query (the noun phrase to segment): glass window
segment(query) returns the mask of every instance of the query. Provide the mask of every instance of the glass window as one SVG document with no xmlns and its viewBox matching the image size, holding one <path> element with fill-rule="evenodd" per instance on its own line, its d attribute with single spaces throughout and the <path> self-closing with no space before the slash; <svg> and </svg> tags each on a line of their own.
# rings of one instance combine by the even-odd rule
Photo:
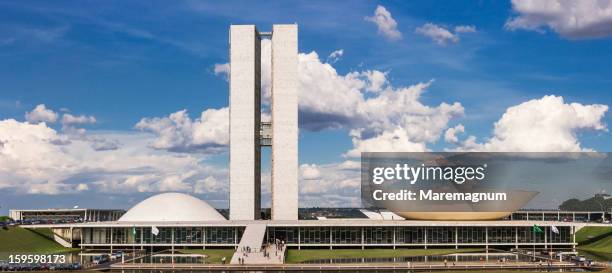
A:
<svg viewBox="0 0 612 273">
<path fill-rule="evenodd" d="M 428 244 L 433 243 L 454 243 L 455 238 L 454 237 L 454 227 L 427 227 L 427 242 Z"/>
<path fill-rule="evenodd" d="M 330 243 L 330 227 L 300 227 L 300 244 L 326 244 Z"/>
<path fill-rule="evenodd" d="M 472 244 L 477 243 L 485 243 L 485 228 L 483 227 L 458 227 L 458 237 L 457 239 L 458 243 L 468 243 Z"/>
<path fill-rule="evenodd" d="M 278 239 L 278 240 L 285 241 L 285 243 L 294 244 L 298 243 L 298 228 L 296 227 L 269 227 L 267 231 L 268 240 L 267 241 L 271 243 Z"/>
<path fill-rule="evenodd" d="M 364 227 L 364 240 L 366 244 L 389 244 L 393 243 L 393 227 Z"/>
<path fill-rule="evenodd" d="M 332 233 L 333 242 L 337 244 L 361 244 L 361 227 L 335 227 L 332 229 L 333 235 Z"/>
<path fill-rule="evenodd" d="M 516 238 L 515 237 L 515 228 L 513 227 L 489 227 L 488 230 L 488 235 L 489 243 L 514 243 Z"/>
<path fill-rule="evenodd" d="M 424 228 L 422 227 L 397 227 L 396 232 L 396 243 L 413 244 L 420 244 L 424 243 Z"/>
<path fill-rule="evenodd" d="M 205 227 L 206 237 L 206 243 L 211 244 L 236 244 L 235 232 L 237 230 L 233 227 Z"/>
</svg>

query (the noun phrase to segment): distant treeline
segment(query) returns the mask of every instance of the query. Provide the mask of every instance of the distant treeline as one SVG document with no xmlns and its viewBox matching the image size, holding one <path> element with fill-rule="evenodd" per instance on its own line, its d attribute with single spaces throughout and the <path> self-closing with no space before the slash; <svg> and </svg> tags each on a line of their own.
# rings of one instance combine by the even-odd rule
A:
<svg viewBox="0 0 612 273">
<path fill-rule="evenodd" d="M 610 211 L 612 208 L 612 197 L 608 194 L 594 194 L 596 195 L 586 200 L 581 200 L 574 198 L 564 201 L 559 207 L 560 210 L 581 211 Z"/>
</svg>

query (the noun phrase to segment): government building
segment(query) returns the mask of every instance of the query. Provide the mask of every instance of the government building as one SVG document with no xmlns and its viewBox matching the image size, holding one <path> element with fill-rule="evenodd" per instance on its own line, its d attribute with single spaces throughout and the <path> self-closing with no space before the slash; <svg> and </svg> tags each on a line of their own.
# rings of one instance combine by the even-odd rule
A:
<svg viewBox="0 0 612 273">
<path fill-rule="evenodd" d="M 460 219 L 447 220 L 421 213 L 416 221 L 388 212 L 382 213 L 364 210 L 367 218 L 302 220 L 298 217 L 298 25 L 274 25 L 271 32 L 259 32 L 254 25 L 232 25 L 229 30 L 230 54 L 229 86 L 230 90 L 229 209 L 229 220 L 204 201 L 184 193 L 162 193 L 142 201 L 117 218 L 115 213 L 107 219 L 89 218 L 101 212 L 90 210 L 76 216 L 86 220 L 78 223 L 39 223 L 31 227 L 51 227 L 58 241 L 67 246 L 108 253 L 120 250 L 139 249 L 149 251 L 214 248 L 232 248 L 239 252 L 247 247 L 258 253 L 266 242 L 284 242 L 287 248 L 417 248 L 550 249 L 575 249 L 575 232 L 590 223 L 573 221 L 562 221 L 561 212 L 528 212 L 495 214 L 494 218 L 475 215 L 468 215 Z M 271 122 L 261 122 L 261 42 L 262 38 L 272 39 L 272 65 Z M 272 146 L 271 188 L 271 220 L 261 220 L 261 150 L 262 146 Z M 20 211 L 21 217 L 36 217 L 32 212 Z M 534 233 L 534 225 L 540 227 L 543 232 Z M 576 221 L 576 213 L 568 213 Z"/>
</svg>

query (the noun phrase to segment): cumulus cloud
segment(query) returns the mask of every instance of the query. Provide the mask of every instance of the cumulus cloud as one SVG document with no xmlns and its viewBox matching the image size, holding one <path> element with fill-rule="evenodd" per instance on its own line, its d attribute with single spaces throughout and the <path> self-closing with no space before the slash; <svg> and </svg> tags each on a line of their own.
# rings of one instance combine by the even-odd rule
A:
<svg viewBox="0 0 612 273">
<path fill-rule="evenodd" d="M 120 145 L 119 141 L 115 139 L 108 139 L 102 138 L 96 137 L 98 138 L 92 138 L 91 141 L 91 148 L 96 151 L 107 151 L 119 149 Z"/>
<path fill-rule="evenodd" d="M 314 131 L 330 128 L 345 128 L 350 130 L 354 148 L 345 154 L 350 157 L 358 156 L 359 152 L 384 148 L 397 151 L 423 151 L 428 143 L 437 141 L 451 119 L 463 114 L 463 108 L 460 103 L 442 103 L 437 106 L 429 106 L 420 102 L 420 96 L 433 82 L 420 83 L 406 87 L 393 87 L 386 78 L 385 73 L 378 71 L 356 71 L 341 76 L 329 63 L 322 63 L 315 52 L 301 54 L 298 69 L 300 76 L 300 126 L 305 129 Z"/>
<path fill-rule="evenodd" d="M 343 128 L 350 131 L 355 148 L 345 154 L 349 156 L 355 156 L 361 151 L 381 145 L 390 149 L 394 148 L 406 151 L 420 151 L 426 148 L 426 144 L 437 141 L 452 118 L 463 114 L 463 107 L 457 102 L 451 104 L 443 103 L 437 106 L 429 106 L 420 102 L 420 96 L 433 82 L 418 83 L 407 87 L 393 87 L 387 76 L 388 72 L 373 70 L 354 71 L 343 75 L 338 73 L 330 63 L 322 61 L 315 51 L 308 53 L 299 53 L 298 58 L 299 121 L 301 129 L 312 131 Z M 174 147 L 189 148 L 189 145 L 175 145 L 171 143 L 189 143 L 190 138 L 181 133 L 176 136 L 176 132 L 185 132 L 185 130 L 166 129 L 177 126 L 151 126 L 151 130 L 159 136 L 159 142 L 152 146 L 161 149 L 187 150 Z M 271 95 L 270 84 L 271 80 L 270 69 L 270 40 L 264 39 L 262 43 L 262 95 L 265 102 L 269 101 Z M 144 122 L 136 128 L 143 128 L 151 122 Z"/>
<path fill-rule="evenodd" d="M 75 116 L 68 113 L 64 113 L 62 117 L 62 121 L 61 122 L 63 126 L 69 126 L 78 125 L 91 124 L 96 123 L 96 118 L 92 116 L 87 116 L 83 115 Z"/>
<path fill-rule="evenodd" d="M 105 151 L 118 149 L 120 145 L 119 141 L 115 140 L 100 138 L 101 137 L 92 138 L 86 135 L 86 130 L 82 128 L 77 127 L 81 125 L 92 124 L 96 123 L 96 119 L 94 116 L 80 115 L 77 116 L 70 114 L 68 108 L 60 108 L 60 112 L 63 112 L 60 123 L 62 123 L 61 134 L 57 134 L 55 138 L 49 141 L 51 143 L 57 145 L 65 145 L 70 144 L 72 140 L 89 141 L 91 148 L 97 151 Z M 25 113 L 25 119 L 30 123 L 37 123 L 44 122 L 50 124 L 54 123 L 59 119 L 60 114 L 51 109 L 46 108 L 45 104 L 39 104 L 31 111 Z"/>
<path fill-rule="evenodd" d="M 300 167 L 300 175 L 301 179 L 308 180 L 312 180 L 319 179 L 321 175 L 321 174 L 317 165 L 315 164 L 302 164 Z"/>
<path fill-rule="evenodd" d="M 32 111 L 28 112 L 26 112 L 25 117 L 26 120 L 31 123 L 38 123 L 40 122 L 53 123 L 57 122 L 58 114 L 52 110 L 47 108 L 44 104 L 38 104 Z"/>
<path fill-rule="evenodd" d="M 372 92 L 378 92 L 383 90 L 386 84 L 387 85 L 388 83 L 387 78 L 387 74 L 388 73 L 375 70 L 371 70 L 367 71 L 361 72 L 361 76 L 363 76 L 367 78 L 367 85 L 366 90 Z"/>
<path fill-rule="evenodd" d="M 200 194 L 214 192 L 222 192 L 227 190 L 227 182 L 223 181 L 221 181 L 217 178 L 213 176 L 209 176 L 205 178 L 196 182 L 194 188 L 194 192 Z"/>
<path fill-rule="evenodd" d="M 229 63 L 216 63 L 218 64 L 214 64 L 214 74 L 218 76 L 222 76 L 227 80 L 229 79 L 230 67 Z"/>
<path fill-rule="evenodd" d="M 443 46 L 449 43 L 457 43 L 460 39 L 459 35 L 469 33 L 476 33 L 476 27 L 471 25 L 463 25 L 455 26 L 453 34 L 452 30 L 444 26 L 439 25 L 431 23 L 426 23 L 421 26 L 415 29 L 415 33 L 420 34 L 429 38 L 434 41 L 438 44 Z"/>
<path fill-rule="evenodd" d="M 419 118 L 429 119 L 438 114 L 462 114 L 463 109 L 458 102 L 451 105 L 444 103 L 437 107 L 431 108 L 419 102 L 419 96 L 432 82 L 420 83 L 407 87 L 394 88 L 385 77 L 385 73 L 378 71 L 356 71 L 341 76 L 330 64 L 321 62 L 316 52 L 305 54 L 300 54 L 298 66 L 300 94 L 300 124 L 303 128 L 314 131 L 329 128 L 341 128 L 356 129 L 363 128 L 362 136 L 371 136 L 386 129 L 395 129 L 396 126 L 414 123 L 424 124 Z M 372 95 L 366 95 L 369 91 L 378 91 Z"/>
<path fill-rule="evenodd" d="M 327 57 L 327 62 L 332 64 L 335 63 L 340 60 L 340 59 L 343 55 L 344 52 L 343 49 L 338 49 L 340 50 L 336 50 L 329 54 L 328 59 Z"/>
<path fill-rule="evenodd" d="M 426 142 L 419 142 L 411 140 L 406 129 L 402 128 L 395 128 L 397 129 L 385 131 L 373 137 L 367 138 L 363 138 L 360 132 L 353 131 L 353 135 L 352 140 L 354 148 L 348 151 L 345 155 L 349 157 L 360 157 L 362 152 L 423 152 L 427 151 Z"/>
<path fill-rule="evenodd" d="M 343 170 L 356 170 L 360 169 L 361 165 L 361 163 L 357 161 L 351 160 L 346 160 L 338 165 L 339 168 Z"/>
<path fill-rule="evenodd" d="M 512 0 L 512 9 L 517 15 L 508 19 L 504 27 L 509 30 L 516 30 L 521 29 L 542 32 L 547 28 L 557 33 L 563 37 L 571 39 L 578 39 L 607 37 L 612 35 L 612 1 L 590 0 L 573 1 L 563 0 Z"/>
<path fill-rule="evenodd" d="M 140 192 L 179 191 L 192 192 L 197 188 L 200 193 L 207 192 L 207 184 L 200 185 L 198 181 L 206 181 L 209 176 L 223 182 L 227 177 L 227 171 L 223 168 L 204 164 L 201 158 L 189 155 L 179 155 L 161 152 L 146 147 L 146 143 L 151 140 L 151 135 L 140 133 L 95 133 L 87 132 L 87 140 L 74 139 L 61 147 L 53 143 L 62 134 L 42 123 L 34 124 L 8 119 L 0 121 L 0 184 L 0 189 L 7 189 L 17 193 L 46 194 L 68 194 L 91 190 L 121 194 Z M 120 139 L 124 148 L 105 153 L 97 152 L 89 148 L 90 143 L 88 139 Z M 225 194 L 227 191 L 224 186 L 215 186 L 219 189 L 218 194 Z"/>
<path fill-rule="evenodd" d="M 397 40 L 402 38 L 402 33 L 397 30 L 397 23 L 394 19 L 391 14 L 384 6 L 378 5 L 374 12 L 374 15 L 371 17 L 365 17 L 364 19 L 377 25 L 378 33 L 382 35 L 390 40 Z"/>
<path fill-rule="evenodd" d="M 157 118 L 144 118 L 135 125 L 137 129 L 153 133 L 157 138 L 149 144 L 153 149 L 167 150 L 177 152 L 202 152 L 215 153 L 222 152 L 229 141 L 229 108 L 225 107 L 220 109 L 208 109 L 202 112 L 200 117 L 192 120 L 185 109 L 171 114 L 167 117 Z"/>
<path fill-rule="evenodd" d="M 415 32 L 430 38 L 434 41 L 440 45 L 445 45 L 449 42 L 455 43 L 459 41 L 459 37 L 451 32 L 447 29 L 441 26 L 431 23 L 427 23 L 417 28 L 416 27 Z"/>
<path fill-rule="evenodd" d="M 495 124 L 492 138 L 483 143 L 477 143 L 475 136 L 469 136 L 466 140 L 459 142 L 455 134 L 464 130 L 447 131 L 447 141 L 458 143 L 458 150 L 467 151 L 514 152 L 571 152 L 592 151 L 591 149 L 582 147 L 577 134 L 583 130 L 607 131 L 607 129 L 603 121 L 604 116 L 609 106 L 598 104 L 585 105 L 578 103 L 566 103 L 562 97 L 550 95 L 528 101 L 508 108 L 501 118 Z"/>
<path fill-rule="evenodd" d="M 344 168 L 343 163 L 339 164 L 327 164 L 323 165 L 305 164 L 311 167 L 316 165 L 317 173 L 317 179 L 307 179 L 303 177 L 300 180 L 300 206 L 311 207 L 319 207 L 324 206 L 335 207 L 360 206 L 360 180 L 359 169 Z"/>
<path fill-rule="evenodd" d="M 465 129 L 463 125 L 461 124 L 457 125 L 457 126 L 447 129 L 444 136 L 445 141 L 451 143 L 458 143 L 459 141 L 457 134 L 464 133 Z"/>
</svg>

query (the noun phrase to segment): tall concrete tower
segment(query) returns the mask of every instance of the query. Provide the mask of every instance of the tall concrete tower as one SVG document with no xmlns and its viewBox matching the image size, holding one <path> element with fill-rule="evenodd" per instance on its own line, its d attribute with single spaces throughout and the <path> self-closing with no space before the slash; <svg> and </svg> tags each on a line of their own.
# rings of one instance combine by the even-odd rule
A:
<svg viewBox="0 0 612 273">
<path fill-rule="evenodd" d="M 230 30 L 230 71 L 229 75 L 230 83 L 230 152 L 229 156 L 230 162 L 230 219 L 239 220 L 248 220 L 259 219 L 261 199 L 260 167 L 261 157 L 260 138 L 261 80 L 261 61 L 260 36 L 254 25 L 231 25 Z"/>
<path fill-rule="evenodd" d="M 297 63 L 298 54 L 297 43 L 297 25 L 274 25 L 272 35 L 272 101 L 271 105 L 272 113 L 272 216 L 273 220 L 296 220 L 298 216 L 298 96 L 297 90 L 298 86 Z"/>
<path fill-rule="evenodd" d="M 297 220 L 298 216 L 298 110 L 297 45 L 298 29 L 296 24 L 291 25 L 274 25 L 272 33 L 259 33 L 254 25 L 231 25 L 230 30 L 230 220 L 253 220 L 259 218 L 261 199 L 261 146 L 272 146 L 272 220 Z M 271 123 L 261 123 L 261 53 L 260 42 L 262 36 L 272 36 L 272 94 L 271 103 L 272 119 Z"/>
</svg>

